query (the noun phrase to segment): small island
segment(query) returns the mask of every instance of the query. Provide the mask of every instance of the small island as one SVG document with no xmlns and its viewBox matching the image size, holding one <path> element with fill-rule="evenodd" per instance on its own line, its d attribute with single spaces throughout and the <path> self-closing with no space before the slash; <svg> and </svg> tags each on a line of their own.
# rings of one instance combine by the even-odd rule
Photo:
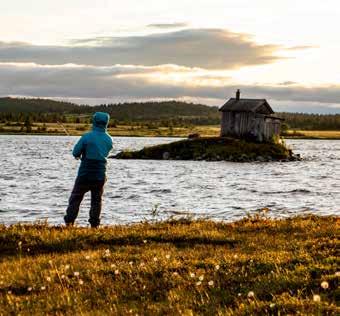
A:
<svg viewBox="0 0 340 316">
<path fill-rule="evenodd" d="M 206 137 L 200 138 L 199 135 L 190 135 L 188 139 L 182 140 L 168 144 L 165 144 L 144 148 L 138 151 L 123 151 L 112 157 L 119 159 L 139 159 L 190 160 L 223 161 L 245 162 L 260 161 L 260 162 L 271 161 L 283 161 L 300 160 L 299 155 L 295 156 L 281 141 L 280 137 L 281 125 L 282 119 L 274 116 L 274 111 L 265 99 L 241 99 L 239 89 L 236 93 L 236 98 L 230 98 L 220 109 L 221 115 L 221 126 L 220 137 Z"/>
<path fill-rule="evenodd" d="M 187 139 L 174 142 L 167 144 L 163 144 L 144 148 L 138 151 L 123 151 L 110 158 L 119 159 L 143 159 L 166 160 L 189 160 L 222 161 L 245 162 L 257 161 L 261 162 L 270 161 L 284 161 L 297 160 L 300 158 L 293 155 L 291 151 L 282 144 L 276 143 L 257 143 L 235 138 L 223 137 L 210 137 L 208 138 L 203 138 Z"/>
</svg>

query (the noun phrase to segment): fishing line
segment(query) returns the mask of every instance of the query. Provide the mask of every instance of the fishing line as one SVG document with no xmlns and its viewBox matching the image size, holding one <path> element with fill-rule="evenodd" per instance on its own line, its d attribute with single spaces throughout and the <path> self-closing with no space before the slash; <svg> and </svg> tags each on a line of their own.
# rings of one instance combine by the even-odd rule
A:
<svg viewBox="0 0 340 316">
<path fill-rule="evenodd" d="M 66 128 L 61 122 L 57 121 L 57 124 L 61 126 L 63 130 L 68 137 L 71 137 L 70 133 L 68 132 Z M 69 142 L 68 140 L 67 146 L 70 151 L 72 151 L 73 146 L 73 142 L 70 140 Z"/>
</svg>

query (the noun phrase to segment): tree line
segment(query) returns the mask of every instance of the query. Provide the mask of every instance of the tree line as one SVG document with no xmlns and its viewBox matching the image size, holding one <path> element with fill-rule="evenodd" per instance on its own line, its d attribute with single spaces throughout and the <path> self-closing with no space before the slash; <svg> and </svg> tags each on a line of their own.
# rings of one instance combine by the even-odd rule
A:
<svg viewBox="0 0 340 316">
<path fill-rule="evenodd" d="M 220 123 L 220 113 L 216 107 L 177 101 L 147 102 L 117 103 L 119 104 L 103 104 L 95 106 L 83 105 L 79 105 L 67 102 L 44 99 L 10 98 L 0 98 L 0 122 L 4 124 L 9 124 L 15 122 L 28 124 L 36 122 L 39 123 L 54 123 L 58 122 L 69 123 L 91 123 L 92 112 L 101 111 L 108 112 L 111 116 L 111 125 L 140 125 L 138 124 L 169 127 L 195 125 L 216 125 Z M 330 115 L 295 113 L 276 113 L 277 116 L 285 119 L 284 127 L 292 129 L 317 130 L 340 130 L 340 114 Z"/>
</svg>

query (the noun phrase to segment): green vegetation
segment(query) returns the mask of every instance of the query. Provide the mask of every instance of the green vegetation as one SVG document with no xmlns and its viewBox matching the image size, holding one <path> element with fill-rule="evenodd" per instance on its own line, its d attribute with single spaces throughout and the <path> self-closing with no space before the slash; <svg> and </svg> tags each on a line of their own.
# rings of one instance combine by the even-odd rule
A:
<svg viewBox="0 0 340 316">
<path fill-rule="evenodd" d="M 0 98 L 0 124 L 4 125 L 11 124 L 16 124 L 23 125 L 27 119 L 32 123 L 54 123 L 61 122 L 65 123 L 90 124 L 92 113 L 96 111 L 104 111 L 109 113 L 112 117 L 111 126 L 121 125 L 126 126 L 144 126 L 150 129 L 165 128 L 170 130 L 177 127 L 189 129 L 195 126 L 219 125 L 220 121 L 220 114 L 217 107 L 212 107 L 200 104 L 173 101 L 134 103 L 123 103 L 93 106 L 83 105 L 77 105 L 72 103 L 43 99 Z M 323 131 L 340 130 L 340 114 L 332 115 L 327 115 L 296 113 L 277 113 L 276 115 L 285 119 L 284 133 L 287 129 L 294 130 L 314 130 Z"/>
<path fill-rule="evenodd" d="M 325 131 L 340 130 L 340 114 L 330 115 L 313 114 L 297 113 L 288 113 L 279 113 L 276 115 L 284 119 L 288 129 L 308 130 L 313 131 Z"/>
<path fill-rule="evenodd" d="M 220 114 L 217 107 L 210 107 L 205 105 L 173 101 L 134 103 L 113 104 L 93 106 L 83 105 L 78 105 L 70 103 L 39 99 L 0 98 L 0 122 L 24 122 L 28 116 L 32 122 L 45 122 L 54 123 L 58 122 L 77 123 L 90 123 L 93 112 L 98 111 L 104 111 L 110 113 L 112 118 L 111 125 L 119 124 L 130 125 L 137 125 L 141 123 L 150 127 L 165 127 L 195 125 L 203 125 L 218 124 L 220 119 Z"/>
<path fill-rule="evenodd" d="M 277 220 L 271 220 L 260 214 L 234 223 L 225 223 L 209 221 L 171 220 L 165 222 L 143 223 L 126 226 L 114 226 L 97 229 L 51 227 L 43 224 L 29 225 L 0 226 L 0 315 L 30 315 L 34 314 L 65 315 L 240 315 L 285 315 L 289 314 L 320 315 L 340 315 L 339 268 L 339 218 L 314 216 Z"/>
<path fill-rule="evenodd" d="M 138 151 L 124 151 L 118 154 L 113 158 L 124 159 L 158 159 L 193 160 L 220 160 L 244 162 L 257 160 L 261 161 L 284 160 L 291 158 L 289 151 L 284 145 L 272 143 L 255 143 L 233 138 L 222 137 L 210 137 L 208 138 L 204 138 L 188 139 L 170 143 L 150 147 L 146 147 Z"/>
</svg>

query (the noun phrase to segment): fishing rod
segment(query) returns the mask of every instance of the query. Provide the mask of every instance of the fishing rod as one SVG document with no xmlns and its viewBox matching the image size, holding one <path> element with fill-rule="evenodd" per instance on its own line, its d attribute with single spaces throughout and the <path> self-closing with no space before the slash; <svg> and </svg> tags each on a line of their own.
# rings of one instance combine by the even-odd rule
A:
<svg viewBox="0 0 340 316">
<path fill-rule="evenodd" d="M 57 123 L 63 130 L 68 137 L 71 137 L 72 136 L 68 131 L 62 122 L 58 121 L 57 122 Z M 73 142 L 71 141 L 69 141 L 67 145 L 67 146 L 71 152 L 73 149 Z M 91 117 L 91 115 L 86 114 L 85 115 L 81 115 L 77 116 L 80 118 L 83 117 Z"/>
<path fill-rule="evenodd" d="M 61 126 L 67 136 L 71 136 L 64 125 L 59 121 L 57 121 L 57 124 Z"/>
</svg>

